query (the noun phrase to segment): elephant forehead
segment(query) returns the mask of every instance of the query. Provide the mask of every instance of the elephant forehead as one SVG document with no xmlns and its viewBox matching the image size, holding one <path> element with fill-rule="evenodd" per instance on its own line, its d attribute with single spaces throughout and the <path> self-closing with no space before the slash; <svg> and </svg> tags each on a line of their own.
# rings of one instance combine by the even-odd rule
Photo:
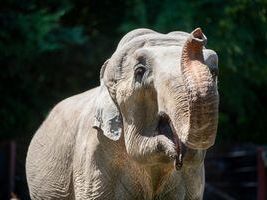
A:
<svg viewBox="0 0 267 200">
<path fill-rule="evenodd" d="M 140 48 L 135 51 L 135 55 L 141 55 L 145 56 L 148 55 L 152 55 L 156 57 L 177 57 L 181 56 L 182 50 L 183 49 L 179 46 L 163 46 L 157 45 L 159 46 L 153 46 Z"/>
<path fill-rule="evenodd" d="M 179 46 L 155 46 L 153 47 L 143 48 L 150 52 L 156 57 L 154 58 L 163 59 L 168 59 L 175 58 L 180 59 L 181 54 L 182 50 L 183 49 Z"/>
<path fill-rule="evenodd" d="M 163 73 L 167 73 L 176 71 L 180 68 L 181 54 L 182 48 L 177 46 L 164 47 L 158 46 L 154 46 L 156 47 L 151 47 L 143 48 L 137 51 L 137 56 L 141 56 L 143 60 L 147 58 L 150 62 L 149 61 L 150 66 L 149 66 L 154 72 Z"/>
</svg>

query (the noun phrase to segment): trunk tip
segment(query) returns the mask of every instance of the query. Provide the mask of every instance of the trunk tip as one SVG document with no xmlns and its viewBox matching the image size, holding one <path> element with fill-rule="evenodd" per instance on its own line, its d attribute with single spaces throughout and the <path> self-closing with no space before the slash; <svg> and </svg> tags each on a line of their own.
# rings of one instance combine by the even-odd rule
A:
<svg viewBox="0 0 267 200">
<path fill-rule="evenodd" d="M 200 43 L 204 46 L 205 46 L 207 42 L 207 38 L 206 37 L 202 31 L 202 29 L 198 27 L 199 28 L 197 28 L 193 31 L 191 33 L 192 40 L 196 40 L 195 41 Z"/>
</svg>

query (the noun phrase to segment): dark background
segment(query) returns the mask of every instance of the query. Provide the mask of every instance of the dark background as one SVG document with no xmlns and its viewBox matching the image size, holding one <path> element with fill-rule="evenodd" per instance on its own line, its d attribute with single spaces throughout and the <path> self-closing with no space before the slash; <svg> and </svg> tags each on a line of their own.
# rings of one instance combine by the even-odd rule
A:
<svg viewBox="0 0 267 200">
<path fill-rule="evenodd" d="M 267 104 L 267 0 L 233 0 L 229 1 L 219 0 L 120 0 L 116 1 L 102 0 L 44 0 L 5 0 L 0 2 L 0 106 L 0 140 L 2 144 L 11 140 L 15 141 L 17 145 L 17 186 L 20 194 L 27 193 L 24 171 L 24 161 L 28 145 L 32 136 L 53 106 L 62 99 L 89 89 L 99 84 L 99 73 L 101 66 L 113 53 L 121 37 L 130 30 L 143 27 L 150 28 L 163 33 L 178 30 L 190 32 L 197 27 L 201 27 L 208 39 L 207 47 L 217 51 L 219 58 L 219 76 L 220 110 L 218 134 L 216 145 L 221 146 L 245 144 L 254 145 L 263 145 L 267 143 Z"/>
</svg>

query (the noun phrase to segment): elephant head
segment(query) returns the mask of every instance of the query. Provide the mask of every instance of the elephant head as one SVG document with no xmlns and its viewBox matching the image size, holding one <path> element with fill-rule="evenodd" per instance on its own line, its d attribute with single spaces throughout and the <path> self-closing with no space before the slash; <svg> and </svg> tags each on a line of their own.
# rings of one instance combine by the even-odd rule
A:
<svg viewBox="0 0 267 200">
<path fill-rule="evenodd" d="M 217 129 L 219 97 L 217 87 L 218 58 L 215 52 L 204 48 L 207 40 L 201 29 L 197 28 L 190 34 L 183 32 L 172 32 L 168 34 L 161 34 L 148 29 L 137 29 L 124 36 L 110 59 L 106 61 L 101 70 L 101 90 L 98 96 L 94 127 L 99 130 L 110 139 L 115 141 L 120 139 L 124 141 L 127 153 L 136 160 L 144 162 L 172 160 L 178 154 L 182 142 L 187 148 L 205 150 L 214 144 Z"/>
</svg>

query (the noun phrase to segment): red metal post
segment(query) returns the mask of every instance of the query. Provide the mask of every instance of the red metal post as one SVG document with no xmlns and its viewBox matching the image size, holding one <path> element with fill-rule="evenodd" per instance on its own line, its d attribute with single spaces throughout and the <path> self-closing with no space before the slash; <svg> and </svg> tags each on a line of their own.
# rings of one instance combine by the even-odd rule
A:
<svg viewBox="0 0 267 200">
<path fill-rule="evenodd" d="M 263 157 L 264 149 L 262 148 L 258 148 L 257 168 L 258 174 L 258 198 L 256 199 L 261 200 L 265 200 L 267 199 L 266 192 L 266 180 L 265 167 Z"/>
</svg>

